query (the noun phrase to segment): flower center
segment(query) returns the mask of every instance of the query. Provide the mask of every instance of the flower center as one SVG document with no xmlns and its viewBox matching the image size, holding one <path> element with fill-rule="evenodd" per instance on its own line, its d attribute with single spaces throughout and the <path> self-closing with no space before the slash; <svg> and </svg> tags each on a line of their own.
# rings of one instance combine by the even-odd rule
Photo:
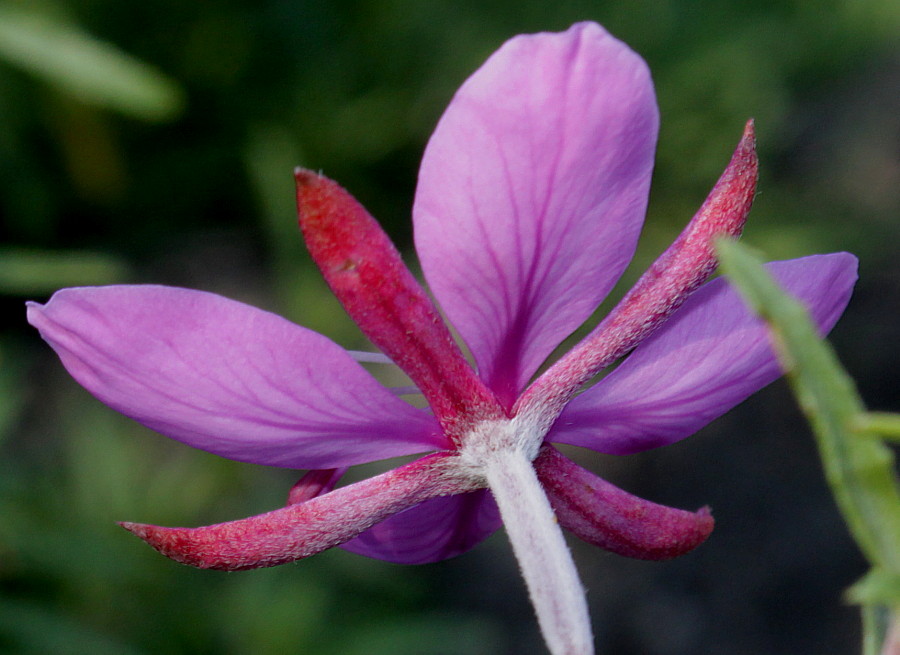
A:
<svg viewBox="0 0 900 655">
<path fill-rule="evenodd" d="M 546 433 L 538 423 L 517 416 L 511 419 L 489 420 L 478 422 L 463 438 L 459 453 L 461 466 L 471 469 L 473 473 L 481 474 L 485 466 L 501 453 L 520 452 L 531 462 L 536 458 Z"/>
</svg>

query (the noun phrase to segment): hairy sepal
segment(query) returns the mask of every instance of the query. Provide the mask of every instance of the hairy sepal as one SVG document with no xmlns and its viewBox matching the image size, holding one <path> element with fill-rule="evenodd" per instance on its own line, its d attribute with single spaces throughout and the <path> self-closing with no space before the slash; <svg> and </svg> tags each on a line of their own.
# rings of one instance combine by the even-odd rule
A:
<svg viewBox="0 0 900 655">
<path fill-rule="evenodd" d="M 482 486 L 477 480 L 460 476 L 452 461 L 457 456 L 438 452 L 388 472 L 267 513 L 240 520 L 197 528 L 165 527 L 127 522 L 119 523 L 164 555 L 181 563 L 203 569 L 238 570 L 270 567 L 305 558 L 350 540 L 377 523 L 398 512 L 431 498 L 475 490 Z"/>
<path fill-rule="evenodd" d="M 623 556 L 646 560 L 666 560 L 682 555 L 702 544 L 714 529 L 714 519 L 707 507 L 693 512 L 662 506 L 629 494 L 577 465 L 551 446 L 545 444 L 534 464 L 539 479 L 562 526 L 587 542 Z"/>
<path fill-rule="evenodd" d="M 455 440 L 478 420 L 503 417 L 504 413 L 497 401 L 468 363 L 434 305 L 404 263 L 394 245 L 375 220 L 349 193 L 332 180 L 311 171 L 300 169 L 295 171 L 299 221 L 309 251 L 329 285 L 348 313 L 377 347 L 409 375 L 425 396 L 448 436 Z"/>
<path fill-rule="evenodd" d="M 626 354 L 658 328 L 715 270 L 718 263 L 715 250 L 715 240 L 724 237 L 737 237 L 741 234 L 754 198 L 758 174 L 758 161 L 755 148 L 755 136 L 752 120 L 747 123 L 742 137 L 726 169 L 697 213 L 675 242 L 664 252 L 603 321 L 583 340 L 528 388 L 513 408 L 513 414 L 527 413 L 548 427 L 580 388 L 600 371 Z"/>
</svg>

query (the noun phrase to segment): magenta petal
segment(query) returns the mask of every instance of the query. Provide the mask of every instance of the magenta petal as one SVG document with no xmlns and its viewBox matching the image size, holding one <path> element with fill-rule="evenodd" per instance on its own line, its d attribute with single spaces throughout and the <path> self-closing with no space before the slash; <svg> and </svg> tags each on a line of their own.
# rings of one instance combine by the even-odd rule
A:
<svg viewBox="0 0 900 655">
<path fill-rule="evenodd" d="M 721 277 L 698 290 L 667 323 L 641 345 L 612 373 L 568 404 L 547 437 L 549 441 L 577 445 L 612 454 L 628 454 L 672 443 L 687 437 L 782 374 L 771 350 L 767 331 L 763 323 L 751 315 L 741 298 Z M 856 258 L 844 252 L 768 264 L 767 268 L 786 289 L 805 303 L 824 334 L 829 332 L 849 301 L 856 278 Z"/>
<path fill-rule="evenodd" d="M 397 398 L 374 379 L 341 348 L 324 337 L 270 313 L 208 293 L 158 286 L 116 286 L 66 289 L 56 293 L 46 305 L 29 303 L 28 319 L 52 345 L 73 377 L 104 403 L 151 428 L 191 446 L 235 460 L 297 468 L 329 468 L 449 447 L 432 417 Z"/>
<path fill-rule="evenodd" d="M 550 446 L 544 446 L 534 464 L 540 480 L 561 525 L 586 541 L 620 555 L 647 560 L 665 560 L 684 554 L 704 542 L 714 528 L 714 521 L 707 507 L 691 512 L 655 504 L 627 493 L 575 464 Z"/>
<path fill-rule="evenodd" d="M 479 488 L 477 484 L 460 476 L 446 463 L 452 455 L 438 453 L 420 459 L 392 471 L 268 513 L 236 521 L 197 528 L 173 528 L 134 523 L 121 523 L 123 527 L 141 538 L 163 554 L 181 563 L 200 568 L 239 570 L 273 566 L 304 558 L 345 542 L 385 518 L 419 503 L 443 495 L 463 493 Z"/>
<path fill-rule="evenodd" d="M 509 41 L 463 84 L 441 119 L 424 153 L 414 208 L 415 238 L 424 273 L 441 306 L 472 351 L 484 379 L 508 406 L 548 354 L 591 314 L 612 287 L 631 258 L 645 212 L 659 118 L 650 76 L 642 59 L 595 24 L 582 23 L 564 33 L 521 36 Z"/>
<path fill-rule="evenodd" d="M 494 499 L 488 491 L 482 490 L 465 494 L 432 499 L 393 516 L 374 526 L 355 539 L 342 545 L 344 549 L 359 554 L 400 564 L 421 564 L 439 561 L 462 554 L 480 543 L 498 529 L 502 523 Z"/>
</svg>

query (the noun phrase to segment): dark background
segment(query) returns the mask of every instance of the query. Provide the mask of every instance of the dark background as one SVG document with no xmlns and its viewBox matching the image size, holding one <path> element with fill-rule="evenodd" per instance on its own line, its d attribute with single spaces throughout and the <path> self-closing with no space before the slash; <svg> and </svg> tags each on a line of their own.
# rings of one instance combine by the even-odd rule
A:
<svg viewBox="0 0 900 655">
<path fill-rule="evenodd" d="M 898 409 L 900 263 L 897 256 L 900 197 L 900 7 L 892 0 L 743 1 L 343 0 L 290 0 L 1 2 L 0 7 L 0 414 L 0 653 L 447 655 L 544 653 L 517 568 L 502 532 L 466 556 L 433 565 L 405 568 L 336 551 L 277 569 L 231 574 L 197 571 L 169 562 L 114 525 L 118 519 L 196 526 L 277 508 L 300 473 L 237 464 L 170 442 L 105 409 L 67 377 L 53 354 L 24 323 L 23 300 L 45 300 L 55 288 L 87 283 L 154 282 L 210 290 L 278 312 L 354 348 L 362 339 L 320 282 L 295 231 L 291 170 L 296 164 L 322 170 L 352 191 L 384 225 L 413 262 L 409 216 L 420 152 L 456 86 L 505 40 L 516 33 L 564 29 L 577 20 L 596 19 L 646 58 L 656 81 L 662 124 L 650 211 L 637 258 L 617 294 L 672 240 L 702 201 L 730 155 L 747 117 L 756 118 L 762 167 L 760 190 L 744 239 L 774 259 L 838 250 L 853 250 L 861 259 L 858 291 L 831 337 L 871 408 Z M 859 653 L 858 613 L 841 595 L 865 568 L 827 493 L 812 438 L 781 381 L 681 444 L 625 459 L 581 453 L 584 465 L 640 496 L 687 508 L 711 505 L 718 525 L 707 544 L 679 560 L 660 564 L 626 560 L 570 540 L 589 596 L 599 652 L 627 655 Z M 82 63 L 77 54 L 99 42 L 107 64 L 129 54 L 130 65 Z M 39 55 L 22 54 L 20 35 L 37 40 Z M 76 31 L 81 47 L 60 36 Z"/>
</svg>

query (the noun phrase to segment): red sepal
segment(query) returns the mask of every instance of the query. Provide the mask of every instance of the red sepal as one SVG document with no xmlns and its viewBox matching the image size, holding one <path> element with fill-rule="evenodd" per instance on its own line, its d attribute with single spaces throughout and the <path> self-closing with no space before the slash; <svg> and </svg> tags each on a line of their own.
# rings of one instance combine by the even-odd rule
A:
<svg viewBox="0 0 900 655">
<path fill-rule="evenodd" d="M 494 396 L 478 377 L 463 355 L 437 310 L 402 260 L 394 245 L 378 224 L 352 196 L 335 182 L 314 172 L 299 169 L 295 172 L 300 226 L 310 253 L 329 285 L 348 313 L 373 343 L 406 372 L 423 393 L 450 438 L 456 440 L 478 420 L 503 418 L 504 413 Z"/>
<path fill-rule="evenodd" d="M 707 508 L 692 512 L 659 505 L 629 494 L 577 465 L 551 446 L 545 444 L 534 464 L 537 474 L 555 512 L 560 525 L 587 542 L 623 556 L 647 560 L 665 560 L 684 554 L 702 544 L 713 530 L 714 520 Z"/>
<path fill-rule="evenodd" d="M 472 479 L 458 476 L 448 464 L 455 455 L 437 452 L 386 473 L 274 511 L 240 520 L 197 528 L 165 527 L 127 522 L 119 524 L 171 559 L 197 568 L 227 570 L 241 570 L 275 566 L 307 557 L 350 540 L 377 523 L 398 512 L 435 497 L 472 491 L 482 487 Z"/>
</svg>

